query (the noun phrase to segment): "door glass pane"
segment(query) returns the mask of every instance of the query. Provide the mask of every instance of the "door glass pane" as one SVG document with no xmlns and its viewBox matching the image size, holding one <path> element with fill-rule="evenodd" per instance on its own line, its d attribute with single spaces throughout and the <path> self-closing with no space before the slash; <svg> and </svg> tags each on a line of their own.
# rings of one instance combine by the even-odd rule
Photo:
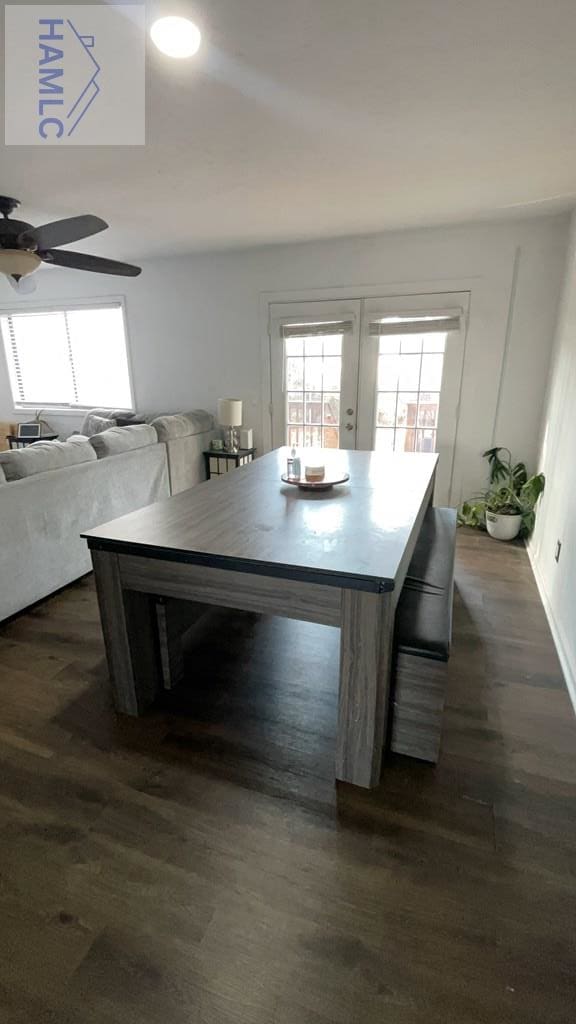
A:
<svg viewBox="0 0 576 1024">
<path fill-rule="evenodd" d="M 399 389 L 404 390 L 418 389 L 419 383 L 420 370 L 422 359 L 421 355 L 415 354 L 401 354 L 400 359 L 400 366 L 398 378 L 398 383 Z"/>
<path fill-rule="evenodd" d="M 305 391 L 322 391 L 323 367 L 323 363 L 322 356 L 306 356 L 304 360 L 304 385 Z"/>
<path fill-rule="evenodd" d="M 326 357 L 323 361 L 323 389 L 326 391 L 340 391 L 341 369 L 341 357 Z"/>
<path fill-rule="evenodd" d="M 379 352 L 381 355 L 392 354 L 396 354 L 400 352 L 400 345 L 401 339 L 399 335 L 384 335 L 379 337 Z"/>
<path fill-rule="evenodd" d="M 413 429 L 396 428 L 395 451 L 412 452 L 416 450 L 416 431 Z"/>
<path fill-rule="evenodd" d="M 342 337 L 340 336 L 324 337 L 323 354 L 325 356 L 340 356 L 342 353 Z"/>
<path fill-rule="evenodd" d="M 300 358 L 288 357 L 286 361 L 286 378 L 288 389 L 291 391 L 297 390 L 304 391 L 304 359 Z"/>
<path fill-rule="evenodd" d="M 435 428 L 437 425 L 439 402 L 440 397 L 439 393 L 429 393 L 421 392 L 419 397 L 418 416 L 418 426 Z"/>
<path fill-rule="evenodd" d="M 322 424 L 322 392 L 306 392 L 306 403 L 305 422 L 308 424 Z"/>
<path fill-rule="evenodd" d="M 382 428 L 377 427 L 375 437 L 375 450 L 378 452 L 390 452 L 394 451 L 395 431 L 394 429 Z"/>
<path fill-rule="evenodd" d="M 322 447 L 322 428 L 319 426 L 306 426 L 304 432 L 304 447 Z"/>
<path fill-rule="evenodd" d="M 323 396 L 323 415 L 322 420 L 324 424 L 331 425 L 338 427 L 340 420 L 340 399 L 338 395 L 334 393 L 330 393 Z"/>
<path fill-rule="evenodd" d="M 396 426 L 401 427 L 405 426 L 410 427 L 415 427 L 417 418 L 418 406 L 418 392 L 412 393 L 398 393 L 397 398 Z"/>
<path fill-rule="evenodd" d="M 287 444 L 292 447 L 303 447 L 303 436 L 304 438 L 303 428 L 290 425 L 287 428 Z"/>
<path fill-rule="evenodd" d="M 323 339 L 321 338 L 305 338 L 304 343 L 304 354 L 307 356 L 316 356 L 321 357 L 323 354 Z"/>
<path fill-rule="evenodd" d="M 342 366 L 342 335 L 319 337 L 308 337 L 303 334 L 302 338 L 287 338 L 284 345 L 285 363 L 286 409 L 285 415 L 287 444 L 296 447 L 339 447 L 340 397 Z"/>
<path fill-rule="evenodd" d="M 400 362 L 399 355 L 392 353 L 384 352 L 379 355 L 378 364 L 378 391 L 391 390 L 397 391 L 399 384 Z"/>
<path fill-rule="evenodd" d="M 377 427 L 394 427 L 396 423 L 397 392 L 384 392 L 377 395 Z"/>
<path fill-rule="evenodd" d="M 285 340 L 285 352 L 286 356 L 302 356 L 304 351 L 304 340 L 301 338 L 290 338 Z"/>
<path fill-rule="evenodd" d="M 302 424 L 304 420 L 304 396 L 303 392 L 289 392 L 287 398 L 287 422 L 290 424 Z"/>
<path fill-rule="evenodd" d="M 323 427 L 323 440 L 322 447 L 327 448 L 338 448 L 339 444 L 339 431 L 337 427 L 331 426 L 333 427 Z"/>
<path fill-rule="evenodd" d="M 423 349 L 424 353 L 445 353 L 446 335 L 438 333 L 439 334 L 428 334 L 424 336 L 423 345 Z"/>
<path fill-rule="evenodd" d="M 436 451 L 440 394 L 446 338 L 446 334 L 380 336 L 379 345 L 375 437 L 376 451 L 387 451 L 432 452 Z"/>
<path fill-rule="evenodd" d="M 416 450 L 420 452 L 434 452 L 436 449 L 436 430 L 417 430 Z"/>
<path fill-rule="evenodd" d="M 408 335 L 400 339 L 400 350 L 402 354 L 419 353 L 422 351 L 422 336 Z"/>
<path fill-rule="evenodd" d="M 422 358 L 422 367 L 420 385 L 422 389 L 433 391 L 440 391 L 444 356 L 441 354 L 425 354 Z"/>
</svg>

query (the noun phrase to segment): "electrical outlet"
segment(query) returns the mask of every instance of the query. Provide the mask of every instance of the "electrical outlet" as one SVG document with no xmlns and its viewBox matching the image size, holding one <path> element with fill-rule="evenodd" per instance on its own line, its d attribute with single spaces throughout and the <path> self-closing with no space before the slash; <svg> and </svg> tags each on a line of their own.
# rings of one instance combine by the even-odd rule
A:
<svg viewBox="0 0 576 1024">
<path fill-rule="evenodd" d="M 558 540 L 556 544 L 555 554 L 554 556 L 557 563 L 559 562 L 562 544 L 560 540 Z"/>
</svg>

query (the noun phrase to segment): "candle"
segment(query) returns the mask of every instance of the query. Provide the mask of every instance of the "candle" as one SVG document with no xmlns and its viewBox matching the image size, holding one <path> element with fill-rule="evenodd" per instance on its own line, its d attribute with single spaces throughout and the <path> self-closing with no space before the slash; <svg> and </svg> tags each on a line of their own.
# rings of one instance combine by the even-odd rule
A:
<svg viewBox="0 0 576 1024">
<path fill-rule="evenodd" d="M 307 465 L 305 468 L 305 477 L 307 482 L 320 482 L 324 480 L 325 472 L 325 465 Z"/>
</svg>

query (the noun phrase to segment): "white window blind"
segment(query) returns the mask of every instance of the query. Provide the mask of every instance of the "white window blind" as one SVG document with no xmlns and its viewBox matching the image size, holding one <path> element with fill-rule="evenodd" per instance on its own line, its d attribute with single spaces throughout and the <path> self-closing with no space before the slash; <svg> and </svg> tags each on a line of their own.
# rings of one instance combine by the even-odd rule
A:
<svg viewBox="0 0 576 1024">
<path fill-rule="evenodd" d="M 323 322 L 299 323 L 289 323 L 281 325 L 281 334 L 284 339 L 297 338 L 329 337 L 351 333 L 353 326 L 352 321 L 321 321 Z"/>
<path fill-rule="evenodd" d="M 398 335 L 434 333 L 443 333 L 460 330 L 461 320 L 460 314 L 430 315 L 426 316 L 418 315 L 412 316 L 408 315 L 383 317 L 371 320 L 369 327 L 370 335 L 375 336 Z"/>
<path fill-rule="evenodd" d="M 88 408 L 101 407 L 132 409 L 132 402 L 123 311 L 119 302 L 95 307 L 23 312 L 0 315 L 0 326 L 6 354 L 13 398 L 16 406 Z"/>
</svg>

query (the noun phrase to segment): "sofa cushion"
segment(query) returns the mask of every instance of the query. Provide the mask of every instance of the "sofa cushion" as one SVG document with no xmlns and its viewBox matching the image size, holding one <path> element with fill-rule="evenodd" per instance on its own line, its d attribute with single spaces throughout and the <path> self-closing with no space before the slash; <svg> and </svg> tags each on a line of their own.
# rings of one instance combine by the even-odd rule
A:
<svg viewBox="0 0 576 1024">
<path fill-rule="evenodd" d="M 190 412 L 160 416 L 152 420 L 152 424 L 156 429 L 159 440 L 164 442 L 178 438 L 194 435 L 214 429 L 214 417 L 209 413 L 203 410 L 194 410 Z"/>
<path fill-rule="evenodd" d="M 89 438 L 89 444 L 94 450 L 99 459 L 158 443 L 157 433 L 153 426 L 143 424 L 123 427 L 112 427 Z"/>
<path fill-rule="evenodd" d="M 88 437 L 102 432 L 112 427 L 116 426 L 116 421 L 114 418 L 106 417 L 94 414 L 87 417 L 83 425 L 83 433 L 85 428 L 85 432 Z"/>
<path fill-rule="evenodd" d="M 40 473 L 95 460 L 96 454 L 90 444 L 85 440 L 69 440 L 64 442 L 58 441 L 39 441 L 24 448 L 0 453 L 0 463 L 7 481 L 19 480 Z"/>
<path fill-rule="evenodd" d="M 95 408 L 87 411 L 80 429 L 80 433 L 90 436 L 109 428 L 117 425 L 117 417 L 129 418 L 137 414 L 124 410 L 115 410 L 100 408 Z"/>
</svg>

